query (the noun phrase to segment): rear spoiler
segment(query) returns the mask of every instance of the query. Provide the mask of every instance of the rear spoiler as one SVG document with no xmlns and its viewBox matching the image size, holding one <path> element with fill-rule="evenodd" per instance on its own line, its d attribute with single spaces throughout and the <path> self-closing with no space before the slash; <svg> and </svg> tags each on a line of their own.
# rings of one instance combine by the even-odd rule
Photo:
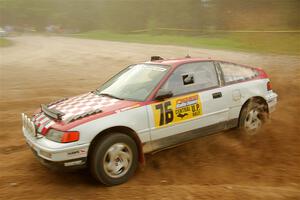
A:
<svg viewBox="0 0 300 200">
<path fill-rule="evenodd" d="M 60 120 L 61 120 L 63 115 L 65 114 L 53 108 L 51 109 L 48 108 L 47 105 L 43 104 L 41 104 L 41 110 L 48 116 L 55 119 Z"/>
</svg>

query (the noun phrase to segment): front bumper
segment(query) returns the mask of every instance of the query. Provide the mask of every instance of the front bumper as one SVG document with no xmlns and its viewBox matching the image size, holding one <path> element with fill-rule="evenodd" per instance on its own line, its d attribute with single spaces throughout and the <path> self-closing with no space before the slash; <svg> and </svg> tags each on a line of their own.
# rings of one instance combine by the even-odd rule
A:
<svg viewBox="0 0 300 200">
<path fill-rule="evenodd" d="M 59 168 L 78 168 L 85 167 L 87 158 L 89 144 L 78 144 L 78 142 L 72 143 L 59 143 L 51 141 L 44 137 L 40 135 L 34 136 L 23 126 L 22 130 L 25 137 L 27 143 L 35 155 L 42 164 L 48 167 L 56 169 Z"/>
<path fill-rule="evenodd" d="M 273 112 L 274 111 L 275 111 L 277 103 L 277 98 L 278 96 L 275 92 L 271 91 L 266 95 L 266 99 L 268 106 L 269 113 Z"/>
<path fill-rule="evenodd" d="M 62 171 L 67 170 L 65 171 L 81 169 L 86 167 L 86 163 L 87 159 L 86 157 L 77 159 L 74 159 L 66 161 L 56 161 L 58 162 L 48 160 L 43 158 L 38 155 L 37 151 L 35 151 L 32 147 L 31 149 L 32 151 L 35 156 L 40 163 L 48 168 L 59 171 L 64 170 Z M 67 163 L 67 167 L 66 165 Z"/>
</svg>

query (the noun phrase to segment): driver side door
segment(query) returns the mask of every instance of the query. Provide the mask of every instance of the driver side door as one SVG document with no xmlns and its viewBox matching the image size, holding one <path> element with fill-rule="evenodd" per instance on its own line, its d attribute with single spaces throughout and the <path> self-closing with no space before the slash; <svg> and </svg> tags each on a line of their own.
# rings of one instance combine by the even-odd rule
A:
<svg viewBox="0 0 300 200">
<path fill-rule="evenodd" d="M 215 66 L 213 62 L 196 62 L 182 65 L 178 67 L 164 84 L 161 89 L 166 90 L 170 90 L 173 94 L 173 96 L 162 101 L 155 101 L 147 107 L 149 118 L 152 151 L 155 150 L 189 140 L 200 135 L 205 135 L 224 128 L 224 123 L 228 118 L 228 112 L 229 108 L 222 101 L 227 94 L 222 94 L 220 87 L 220 83 Z"/>
</svg>

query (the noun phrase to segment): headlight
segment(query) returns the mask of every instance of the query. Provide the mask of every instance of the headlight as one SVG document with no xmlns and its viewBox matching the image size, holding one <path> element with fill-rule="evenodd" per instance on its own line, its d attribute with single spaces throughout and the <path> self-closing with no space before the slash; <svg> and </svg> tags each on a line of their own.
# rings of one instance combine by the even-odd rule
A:
<svg viewBox="0 0 300 200">
<path fill-rule="evenodd" d="M 48 133 L 46 134 L 46 138 L 52 141 L 53 141 L 61 143 L 65 143 L 74 142 L 79 140 L 79 135 L 80 135 L 78 131 L 68 131 L 64 132 L 53 129 L 50 129 Z"/>
</svg>

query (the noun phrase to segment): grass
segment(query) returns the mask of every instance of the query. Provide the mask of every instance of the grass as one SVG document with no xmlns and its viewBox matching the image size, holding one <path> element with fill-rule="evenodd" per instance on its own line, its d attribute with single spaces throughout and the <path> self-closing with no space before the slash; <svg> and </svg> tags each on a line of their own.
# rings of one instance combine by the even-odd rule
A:
<svg viewBox="0 0 300 200">
<path fill-rule="evenodd" d="M 300 55 L 300 33 L 218 33 L 202 34 L 198 36 L 192 36 L 168 35 L 145 33 L 124 34 L 120 33 L 116 33 L 104 31 L 92 31 L 75 35 L 76 37 L 94 39 L 114 41 L 135 42 L 139 43 L 160 44 L 175 45 L 196 47 L 207 48 L 222 49 L 238 51 L 246 51 L 264 53 L 286 54 L 293 55 Z"/>
<path fill-rule="evenodd" d="M 4 47 L 11 46 L 12 45 L 12 41 L 5 38 L 0 38 L 0 47 Z"/>
</svg>

